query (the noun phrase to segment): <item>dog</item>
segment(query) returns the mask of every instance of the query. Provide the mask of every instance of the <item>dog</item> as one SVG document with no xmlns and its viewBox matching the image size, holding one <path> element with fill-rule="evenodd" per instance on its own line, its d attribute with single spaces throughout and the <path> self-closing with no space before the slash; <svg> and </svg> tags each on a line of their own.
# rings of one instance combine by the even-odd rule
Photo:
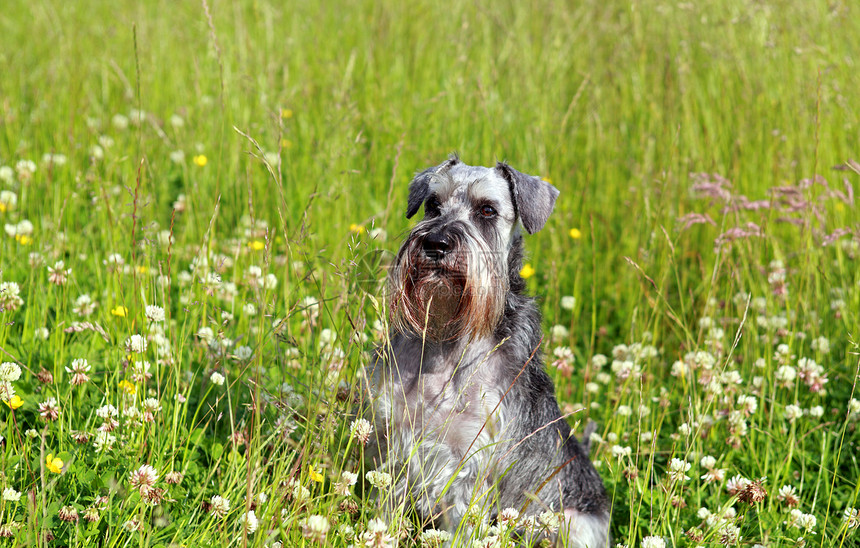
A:
<svg viewBox="0 0 860 548">
<path fill-rule="evenodd" d="M 589 459 L 587 443 L 579 444 L 559 409 L 552 381 L 542 367 L 540 314 L 520 275 L 524 250 L 522 228 L 531 235 L 542 228 L 552 211 L 560 191 L 538 177 L 526 175 L 501 162 L 492 168 L 466 165 L 454 154 L 446 161 L 417 174 L 410 184 L 406 216 L 411 219 L 423 205 L 425 214 L 406 238 L 389 269 L 387 283 L 390 329 L 386 343 L 377 349 L 367 373 L 375 438 L 369 448 L 370 461 L 393 477 L 393 486 L 379 500 L 384 512 L 395 513 L 411 506 L 425 525 L 449 530 L 454 547 L 468 537 L 470 516 L 476 508 L 493 523 L 498 523 L 504 510 L 534 524 L 539 514 L 550 511 L 558 517 L 556 532 L 530 537 L 524 530 L 519 537 L 529 543 L 548 538 L 557 545 L 579 548 L 608 548 L 610 507 L 604 484 Z"/>
</svg>

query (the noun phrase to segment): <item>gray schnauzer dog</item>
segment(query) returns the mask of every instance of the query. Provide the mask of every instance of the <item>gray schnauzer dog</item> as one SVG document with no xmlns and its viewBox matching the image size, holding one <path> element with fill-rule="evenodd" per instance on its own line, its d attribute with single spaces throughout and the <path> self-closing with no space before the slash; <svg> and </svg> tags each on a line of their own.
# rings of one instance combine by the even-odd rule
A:
<svg viewBox="0 0 860 548">
<path fill-rule="evenodd" d="M 537 514 L 555 512 L 558 527 L 537 537 L 521 529 L 525 542 L 550 537 L 556 544 L 579 548 L 607 548 L 609 541 L 609 504 L 606 491 L 588 456 L 588 444 L 579 444 L 559 409 L 552 382 L 542 366 L 540 314 L 534 300 L 525 294 L 525 283 L 521 275 L 523 247 L 520 225 L 529 233 L 540 231 L 553 209 L 559 190 L 539 178 L 520 173 L 502 162 L 491 168 L 467 166 L 455 156 L 418 174 L 410 184 L 406 218 L 414 216 L 423 203 L 426 215 L 407 236 L 389 272 L 388 288 L 392 330 L 386 344 L 378 349 L 368 374 L 376 439 L 371 445 L 371 461 L 394 477 L 394 486 L 379 501 L 386 513 L 413 507 L 426 524 L 449 529 L 457 546 L 460 535 L 467 536 L 474 511 L 500 523 L 518 513 L 521 523 L 540 523 Z"/>
</svg>

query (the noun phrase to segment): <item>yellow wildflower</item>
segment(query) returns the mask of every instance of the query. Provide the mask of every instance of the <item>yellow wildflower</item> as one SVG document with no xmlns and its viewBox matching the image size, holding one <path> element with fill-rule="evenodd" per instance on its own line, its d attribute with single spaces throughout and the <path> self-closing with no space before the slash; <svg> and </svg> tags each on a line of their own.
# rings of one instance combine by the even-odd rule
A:
<svg viewBox="0 0 860 548">
<path fill-rule="evenodd" d="M 550 177 L 546 176 L 544 177 L 541 178 L 541 179 L 546 182 L 552 184 L 552 180 Z"/>
<path fill-rule="evenodd" d="M 144 265 L 139 265 L 135 267 L 138 274 L 147 274 L 149 270 L 149 267 Z"/>
<path fill-rule="evenodd" d="M 111 315 L 119 317 L 125 317 L 128 315 L 128 311 L 127 307 L 122 306 L 118 306 L 112 309 L 111 310 Z"/>
<path fill-rule="evenodd" d="M 32 244 L 34 240 L 30 236 L 23 234 L 17 234 L 15 237 L 16 241 L 17 241 L 22 245 L 28 245 Z"/>
<path fill-rule="evenodd" d="M 574 228 L 570 229 L 569 234 L 572 239 L 577 240 L 581 238 L 582 236 L 582 232 L 577 228 Z"/>
<path fill-rule="evenodd" d="M 196 165 L 200 167 L 204 167 L 207 164 L 208 160 L 206 156 L 202 154 L 193 157 L 193 161 Z"/>
<path fill-rule="evenodd" d="M 54 458 L 53 454 L 48 454 L 46 458 L 46 465 L 49 470 L 54 473 L 58 474 L 62 472 L 62 468 L 64 464 L 62 460 L 58 458 Z"/>
<path fill-rule="evenodd" d="M 523 266 L 520 272 L 520 276 L 521 276 L 525 279 L 532 277 L 536 271 L 529 262 Z"/>
<path fill-rule="evenodd" d="M 118 383 L 119 388 L 125 391 L 127 395 L 132 395 L 136 394 L 136 387 L 132 383 L 127 380 L 123 380 Z"/>
<path fill-rule="evenodd" d="M 349 228 L 350 231 L 357 234 L 361 234 L 365 232 L 366 228 L 362 225 L 352 223 Z"/>
<path fill-rule="evenodd" d="M 293 111 L 290 109 L 282 109 L 281 112 L 281 117 L 284 119 L 288 119 L 293 117 Z"/>
<path fill-rule="evenodd" d="M 2 201 L 0 201 L 0 212 L 4 213 L 6 212 L 8 207 L 6 203 Z"/>
<path fill-rule="evenodd" d="M 10 400 L 3 402 L 12 409 L 17 409 L 21 407 L 24 403 L 22 399 L 21 399 L 19 395 L 15 394 Z"/>
<path fill-rule="evenodd" d="M 248 242 L 248 247 L 253 250 L 255 251 L 259 251 L 264 249 L 265 247 L 265 242 L 264 242 L 260 240 L 253 240 Z"/>
<path fill-rule="evenodd" d="M 316 470 L 313 466 L 309 466 L 309 471 L 310 479 L 315 482 L 321 483 L 324 479 L 324 475 L 320 472 Z"/>
</svg>

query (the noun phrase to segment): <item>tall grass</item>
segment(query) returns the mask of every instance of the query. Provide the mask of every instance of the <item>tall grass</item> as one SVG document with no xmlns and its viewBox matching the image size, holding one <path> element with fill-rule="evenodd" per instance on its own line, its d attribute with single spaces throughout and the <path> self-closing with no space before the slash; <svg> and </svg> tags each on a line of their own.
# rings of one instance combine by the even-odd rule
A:
<svg viewBox="0 0 860 548">
<path fill-rule="evenodd" d="M 612 495 L 614 541 L 631 547 L 733 544 L 775 546 L 857 546 L 858 470 L 858 322 L 860 318 L 860 218 L 853 195 L 858 182 L 857 52 L 860 48 L 859 8 L 848 2 L 519 2 L 356 2 L 285 5 L 278 2 L 43 2 L 4 4 L 0 35 L 0 194 L 2 282 L 18 284 L 3 287 L 0 350 L 23 374 L 3 387 L 11 406 L 3 406 L 0 533 L 21 545 L 348 545 L 354 542 L 416 541 L 420 532 L 398 522 L 380 524 L 376 502 L 346 491 L 342 471 L 359 473 L 363 445 L 350 433 L 361 371 L 385 321 L 374 256 L 395 250 L 406 229 L 405 188 L 412 174 L 457 150 L 467 163 L 489 165 L 497 159 L 552 181 L 563 193 L 545 230 L 529 238 L 530 289 L 543 303 L 549 370 L 573 424 L 599 423 L 592 456 Z M 72 385 L 74 359 L 87 359 L 89 381 Z M 766 498 L 748 504 L 751 491 L 739 478 L 760 481 Z"/>
</svg>

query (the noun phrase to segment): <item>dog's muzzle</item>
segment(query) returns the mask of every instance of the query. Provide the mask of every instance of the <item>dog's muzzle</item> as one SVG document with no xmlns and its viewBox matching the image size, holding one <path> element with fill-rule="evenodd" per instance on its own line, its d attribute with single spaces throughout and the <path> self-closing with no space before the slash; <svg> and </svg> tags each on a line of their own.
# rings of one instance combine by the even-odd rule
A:
<svg viewBox="0 0 860 548">
<path fill-rule="evenodd" d="M 429 260 L 437 262 L 442 261 L 450 252 L 452 248 L 452 238 L 443 232 L 435 232 L 427 235 L 422 242 L 422 249 L 424 254 Z"/>
</svg>

